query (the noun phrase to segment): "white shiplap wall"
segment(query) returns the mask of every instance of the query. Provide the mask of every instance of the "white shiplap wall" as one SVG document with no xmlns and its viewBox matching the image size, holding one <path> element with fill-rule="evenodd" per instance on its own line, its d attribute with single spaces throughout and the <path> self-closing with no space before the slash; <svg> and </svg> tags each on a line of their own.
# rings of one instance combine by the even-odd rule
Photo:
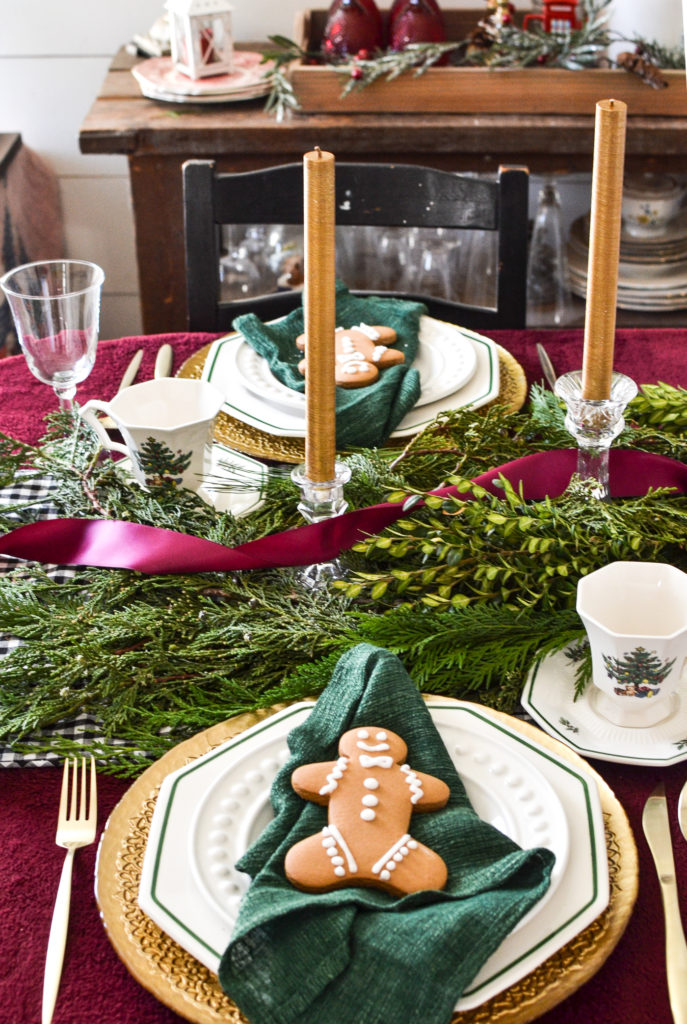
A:
<svg viewBox="0 0 687 1024">
<path fill-rule="evenodd" d="M 133 223 L 126 157 L 82 155 L 78 148 L 79 127 L 99 90 L 113 54 L 137 32 L 145 32 L 163 12 L 165 0 L 7 0 L 0 0 L 0 131 L 20 132 L 26 145 L 38 152 L 58 174 L 68 255 L 93 260 L 106 270 L 101 320 L 101 338 L 137 333 L 141 330 Z M 234 25 L 236 40 L 263 38 L 275 32 L 291 35 L 294 12 L 305 5 L 297 0 L 234 0 Z"/>
<path fill-rule="evenodd" d="M 108 338 L 138 333 L 141 329 L 133 224 L 127 162 L 124 156 L 81 155 L 77 144 L 80 125 L 100 87 L 113 54 L 137 32 L 145 32 L 163 12 L 165 0 L 37 0 L 0 0 L 0 131 L 20 132 L 26 145 L 38 152 L 58 174 L 68 255 L 93 260 L 106 270 L 101 322 L 101 337 Z M 291 36 L 295 11 L 310 5 L 297 0 L 234 0 L 233 29 L 237 41 L 259 39 L 278 32 Z M 446 7 L 480 7 L 480 0 L 447 0 Z M 526 0 L 518 0 L 518 7 L 531 6 Z"/>
</svg>

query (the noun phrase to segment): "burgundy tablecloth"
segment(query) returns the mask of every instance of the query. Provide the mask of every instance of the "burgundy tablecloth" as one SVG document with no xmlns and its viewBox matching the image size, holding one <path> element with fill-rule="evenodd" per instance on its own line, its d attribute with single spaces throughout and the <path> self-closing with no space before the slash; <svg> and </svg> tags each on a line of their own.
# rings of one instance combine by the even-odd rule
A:
<svg viewBox="0 0 687 1024">
<path fill-rule="evenodd" d="M 142 380 L 152 376 L 155 354 L 163 342 L 171 343 L 174 350 L 174 373 L 184 360 L 217 335 L 179 333 L 175 334 L 100 341 L 95 366 L 90 376 L 77 389 L 77 400 L 82 404 L 91 398 L 110 399 L 131 357 L 138 348 L 144 348 L 145 352 L 138 379 Z M 659 381 L 687 386 L 687 328 L 660 330 L 634 329 L 619 330 L 616 335 L 615 368 L 635 378 L 639 384 Z M 0 430 L 26 441 L 35 441 L 43 432 L 43 416 L 56 408 L 56 400 L 51 388 L 41 384 L 32 377 L 21 354 L 0 361 Z M 581 368 L 583 332 L 578 329 L 566 331 L 493 331 L 490 335 L 513 354 L 524 368 L 529 382 L 542 380 L 536 349 L 537 340 L 544 343 L 558 374 Z"/>
<path fill-rule="evenodd" d="M 34 1024 L 39 1020 L 44 952 L 63 854 L 53 843 L 60 772 L 48 769 L 16 768 L 3 771 L 0 804 L 0 1024 Z M 637 906 L 624 936 L 598 974 L 555 1009 L 539 1019 L 545 1024 L 671 1024 L 665 983 L 663 925 L 658 884 L 641 828 L 641 808 L 658 779 L 664 779 L 668 789 L 684 921 L 687 925 L 687 844 L 678 832 L 674 813 L 678 790 L 687 776 L 687 764 L 664 768 L 643 768 L 592 762 L 615 792 L 630 817 L 640 856 L 640 886 Z M 53 1024 L 169 1024 L 183 1020 L 138 985 L 115 955 L 98 915 L 93 889 L 96 850 L 95 845 L 76 854 L 71 926 L 61 990 Z M 618 331 L 615 366 L 641 382 L 663 381 L 687 386 L 687 330 L 626 330 Z M 78 399 L 110 398 L 131 355 L 139 346 L 146 349 L 140 377 L 151 376 L 156 349 L 164 340 L 173 343 L 176 368 L 211 336 L 181 334 L 100 342 L 98 362 L 90 378 L 79 387 Z M 42 416 L 54 406 L 52 391 L 32 379 L 20 355 L 0 362 L 0 430 L 33 441 L 42 433 Z M 530 381 L 541 379 L 535 348 L 536 340 L 544 341 L 558 373 L 581 367 L 582 331 L 563 332 L 495 332 L 493 336 L 520 360 Z M 102 776 L 99 784 L 100 828 L 127 787 L 125 782 Z"/>
<path fill-rule="evenodd" d="M 51 912 L 63 856 L 53 842 L 61 773 L 56 769 L 6 769 L 1 777 L 0 818 L 2 853 L 0 860 L 0 1021 L 4 1024 L 36 1024 L 40 1019 L 41 980 Z M 651 769 L 592 762 L 611 786 L 629 815 L 640 857 L 640 887 L 636 908 L 624 935 L 601 970 L 572 996 L 541 1018 L 541 1024 L 672 1024 L 665 983 L 663 925 L 658 884 L 641 828 L 641 811 L 644 801 L 658 780 L 665 780 L 668 790 L 684 922 L 687 926 L 687 844 L 676 828 L 674 811 L 679 788 L 687 775 L 687 765 Z M 53 1024 L 171 1024 L 182 1019 L 141 988 L 117 958 L 99 918 L 93 890 L 96 850 L 94 845 L 76 854 L 71 926 L 60 995 Z M 126 789 L 126 783 L 103 776 L 99 780 L 100 829 L 111 810 Z"/>
</svg>

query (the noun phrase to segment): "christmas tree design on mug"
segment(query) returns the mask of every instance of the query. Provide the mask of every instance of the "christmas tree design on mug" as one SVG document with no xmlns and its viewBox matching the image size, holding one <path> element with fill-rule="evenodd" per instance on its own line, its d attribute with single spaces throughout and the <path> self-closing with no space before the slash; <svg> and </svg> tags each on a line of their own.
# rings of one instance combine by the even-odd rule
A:
<svg viewBox="0 0 687 1024">
<path fill-rule="evenodd" d="M 607 654 L 602 655 L 608 676 L 616 681 L 614 692 L 620 696 L 641 698 L 654 697 L 659 691 L 662 683 L 670 673 L 676 659 L 661 661 L 657 653 L 639 646 L 634 649 L 624 653 L 622 657 L 613 657 Z"/>
</svg>

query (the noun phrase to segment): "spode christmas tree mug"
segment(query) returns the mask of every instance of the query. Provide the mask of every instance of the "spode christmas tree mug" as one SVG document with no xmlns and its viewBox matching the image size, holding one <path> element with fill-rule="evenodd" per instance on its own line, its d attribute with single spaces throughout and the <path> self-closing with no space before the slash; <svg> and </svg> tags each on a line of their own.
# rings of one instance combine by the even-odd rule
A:
<svg viewBox="0 0 687 1024">
<path fill-rule="evenodd" d="M 223 402 L 223 396 L 214 386 L 201 380 L 165 377 L 136 384 L 123 389 L 108 403 L 97 400 L 88 401 L 78 412 L 93 427 L 105 449 L 130 457 L 132 474 L 142 485 L 175 486 L 197 491 L 203 481 L 203 474 L 208 464 L 209 446 L 215 421 Z M 125 442 L 121 444 L 111 439 L 97 416 L 98 411 L 111 417 Z"/>
<path fill-rule="evenodd" d="M 591 648 L 593 684 L 592 702 L 597 712 L 618 726 L 636 728 L 653 726 L 675 711 L 678 691 L 685 688 L 683 671 L 687 657 L 687 574 L 669 564 L 660 563 L 616 561 L 580 579 L 577 589 L 577 611 L 584 624 Z"/>
</svg>

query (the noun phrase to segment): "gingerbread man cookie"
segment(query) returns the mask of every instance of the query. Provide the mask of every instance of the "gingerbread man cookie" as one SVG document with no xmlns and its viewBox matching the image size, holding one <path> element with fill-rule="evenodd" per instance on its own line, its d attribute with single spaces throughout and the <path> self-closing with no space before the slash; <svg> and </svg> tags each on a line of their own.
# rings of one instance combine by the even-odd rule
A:
<svg viewBox="0 0 687 1024">
<path fill-rule="evenodd" d="M 358 326 L 349 328 L 337 327 L 335 333 L 335 380 L 337 385 L 346 388 L 355 388 L 373 383 L 378 379 L 380 370 L 405 362 L 405 356 L 401 351 L 387 347 L 396 341 L 397 335 L 393 329 L 382 325 L 371 326 L 361 322 Z M 305 350 L 305 335 L 301 334 L 296 340 L 296 345 L 300 350 Z M 298 363 L 298 369 L 301 374 L 305 374 L 306 358 Z"/>
<path fill-rule="evenodd" d="M 424 889 L 442 889 L 447 879 L 446 865 L 438 854 L 412 837 L 408 831 L 412 812 L 430 812 L 444 807 L 450 797 L 449 787 L 440 779 L 411 769 L 405 762 L 408 747 L 400 736 L 383 728 L 369 726 L 351 729 L 341 736 L 337 761 L 303 765 L 294 771 L 291 781 L 296 792 L 306 799 L 328 806 L 328 825 L 319 833 L 298 842 L 288 851 L 285 860 L 285 875 L 294 886 L 308 892 L 323 892 L 347 886 L 375 886 L 400 897 Z"/>
</svg>

